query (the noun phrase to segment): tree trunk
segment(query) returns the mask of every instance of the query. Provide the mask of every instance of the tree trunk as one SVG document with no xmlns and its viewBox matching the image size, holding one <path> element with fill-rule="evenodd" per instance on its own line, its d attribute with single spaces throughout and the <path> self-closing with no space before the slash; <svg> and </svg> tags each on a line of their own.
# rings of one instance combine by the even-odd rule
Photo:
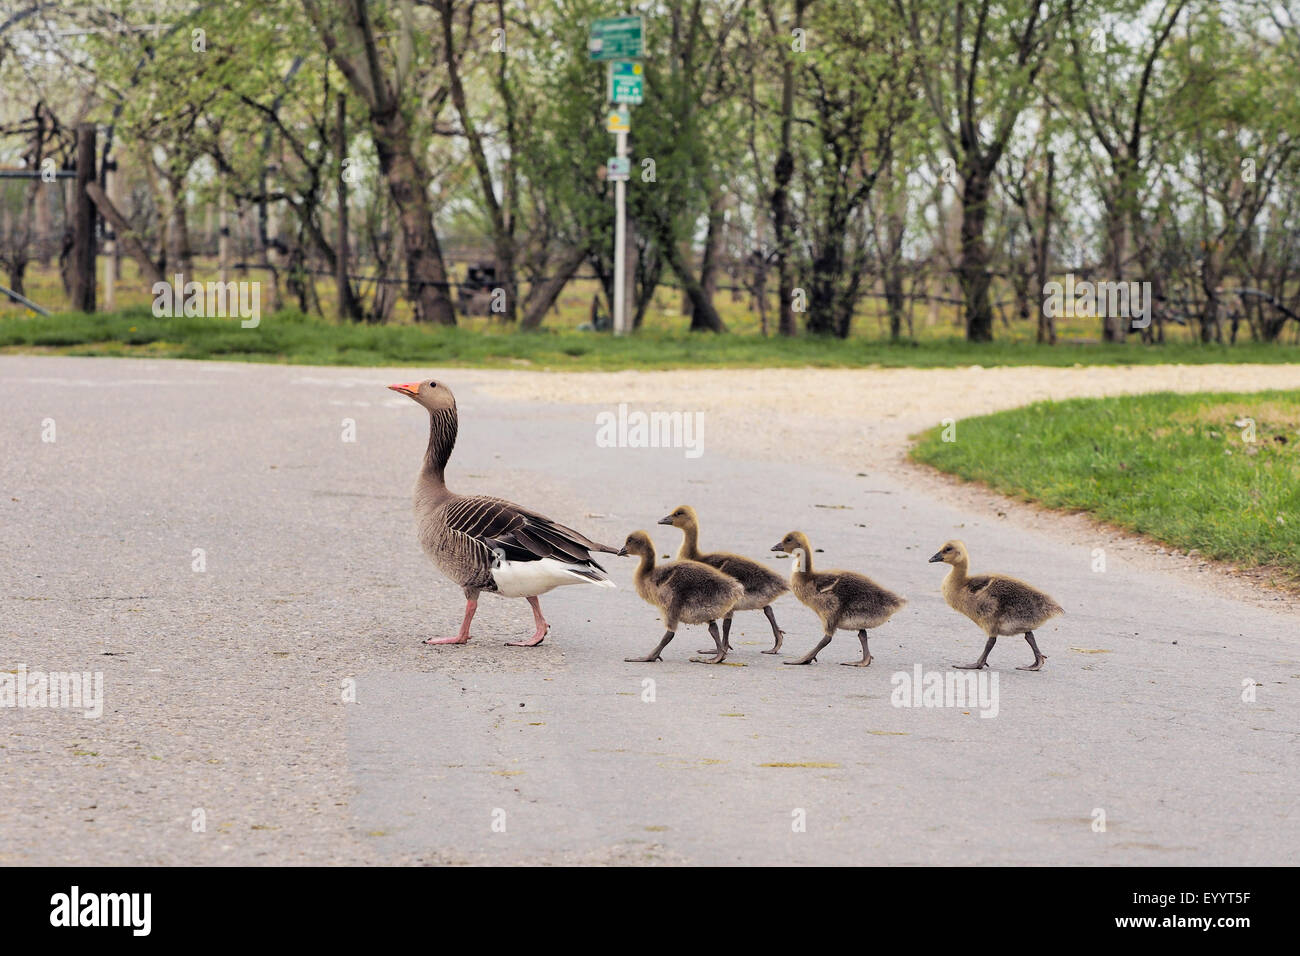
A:
<svg viewBox="0 0 1300 956">
<path fill-rule="evenodd" d="M 336 189 L 337 217 L 337 235 L 334 251 L 335 276 L 338 300 L 337 305 L 337 318 L 358 321 L 364 320 L 364 311 L 354 292 L 348 273 L 350 257 L 349 246 L 348 199 L 347 181 L 341 172 L 347 146 L 346 125 L 346 95 L 340 92 L 337 97 L 335 133 L 335 153 L 340 166 Z"/>
<path fill-rule="evenodd" d="M 718 267 L 725 221 L 724 216 L 723 195 L 720 191 L 715 194 L 710 203 L 705 243 L 701 263 L 699 284 L 703 295 L 712 303 L 716 295 Z M 691 310 L 691 323 L 690 327 L 692 331 L 707 330 L 708 326 L 699 317 L 692 303 Z"/>
<path fill-rule="evenodd" d="M 1047 167 L 1042 209 L 1042 222 L 1036 254 L 1035 273 L 1035 292 L 1039 299 L 1037 338 L 1037 343 L 1055 345 L 1057 341 L 1055 317 L 1049 314 L 1043 303 L 1043 298 L 1049 278 L 1049 260 L 1052 223 L 1054 204 L 1055 155 L 1049 151 L 1046 158 Z"/>
<path fill-rule="evenodd" d="M 797 332 L 793 309 L 794 284 L 793 267 L 790 254 L 793 242 L 789 205 L 789 188 L 794 172 L 794 162 L 792 148 L 792 129 L 794 109 L 794 80 L 793 59 L 790 51 L 785 51 L 782 78 L 781 147 L 774 167 L 774 187 L 771 200 L 776 244 L 775 256 L 778 274 L 778 333 L 784 336 L 793 336 Z M 807 0 L 794 0 L 794 28 L 802 28 L 803 13 Z"/>
<path fill-rule="evenodd" d="M 534 329 L 540 327 L 545 316 L 586 257 L 586 250 L 580 247 L 573 247 L 560 262 L 552 275 L 543 282 L 531 287 L 520 326 L 526 329 Z"/>
<path fill-rule="evenodd" d="M 686 261 L 671 237 L 671 229 L 666 224 L 660 229 L 659 238 L 670 268 L 681 283 L 683 290 L 690 300 L 693 312 L 691 329 L 718 332 L 727 332 L 725 324 Z"/>
<path fill-rule="evenodd" d="M 967 340 L 974 342 L 987 342 L 993 339 L 993 312 L 990 299 L 989 251 L 984 239 L 990 181 L 989 171 L 981 166 L 967 171 L 962 197 L 961 247 L 958 275 L 963 297 Z"/>
<path fill-rule="evenodd" d="M 455 326 L 456 319 L 450 295 L 450 286 L 432 220 L 432 211 L 425 188 L 430 179 L 422 164 L 414 155 L 408 126 L 399 109 L 394 106 L 389 114 L 374 117 L 373 129 L 380 166 L 398 214 L 404 244 L 408 298 L 413 304 L 415 321 Z"/>
</svg>

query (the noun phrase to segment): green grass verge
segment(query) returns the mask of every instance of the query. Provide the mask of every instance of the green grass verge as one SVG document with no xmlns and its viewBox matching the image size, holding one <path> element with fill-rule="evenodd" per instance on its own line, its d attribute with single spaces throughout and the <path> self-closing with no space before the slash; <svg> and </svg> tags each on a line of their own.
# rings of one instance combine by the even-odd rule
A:
<svg viewBox="0 0 1300 956">
<path fill-rule="evenodd" d="M 942 441 L 942 427 L 925 432 L 911 452 L 913 459 L 1017 497 L 1061 509 L 1082 509 L 1097 518 L 1149 536 L 1174 547 L 1248 568 L 1277 568 L 1291 584 L 1300 583 L 1300 392 L 1273 391 L 1254 393 L 1159 394 L 1035 403 L 1019 409 L 958 421 L 954 442 Z M 1236 422 L 1254 420 L 1254 443 L 1245 441 L 1247 429 Z"/>
<path fill-rule="evenodd" d="M 339 324 L 289 311 L 263 317 L 257 329 L 242 329 L 237 319 L 154 317 L 148 308 L 135 308 L 108 314 L 61 313 L 50 317 L 0 316 L 0 352 L 47 351 L 78 355 L 155 356 L 195 359 L 222 359 L 320 365 L 526 367 L 573 370 L 651 369 L 689 367 L 850 367 L 871 366 L 948 367 L 966 365 L 1107 365 L 1232 362 L 1282 363 L 1300 361 L 1300 346 L 1244 343 L 1228 347 L 1179 342 L 1161 346 L 1084 344 L 1049 347 L 1009 341 L 975 346 L 953 336 L 899 344 L 861 336 L 844 341 L 805 336 L 789 340 L 741 333 L 720 335 L 649 329 L 624 338 L 569 329 L 526 332 L 493 326 L 443 328 L 407 325 L 376 326 Z"/>
</svg>

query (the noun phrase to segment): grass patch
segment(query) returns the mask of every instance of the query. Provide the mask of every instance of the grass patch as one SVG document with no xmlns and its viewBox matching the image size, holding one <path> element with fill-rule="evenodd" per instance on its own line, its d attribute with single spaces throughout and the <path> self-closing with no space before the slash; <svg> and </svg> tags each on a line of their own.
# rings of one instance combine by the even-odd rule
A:
<svg viewBox="0 0 1300 956">
<path fill-rule="evenodd" d="M 263 317 L 258 328 L 241 328 L 238 319 L 187 317 L 158 319 L 148 308 L 136 307 L 109 314 L 60 313 L 50 317 L 0 316 L 0 352 L 54 351 L 63 354 L 221 359 L 319 365 L 376 366 L 528 367 L 568 370 L 658 369 L 700 367 L 947 367 L 967 365 L 1121 365 L 1178 363 L 1300 362 L 1300 346 L 1250 343 L 1227 346 L 1182 342 L 1147 347 L 1140 343 L 1039 346 L 1031 342 L 1006 341 L 975 345 L 953 335 L 900 343 L 862 335 L 843 340 L 804 336 L 788 340 L 748 333 L 718 335 L 663 329 L 645 329 L 625 338 L 564 328 L 527 332 L 485 324 L 449 328 L 395 324 L 382 326 L 344 324 L 286 311 Z"/>
<path fill-rule="evenodd" d="M 911 453 L 913 459 L 1013 496 L 1059 509 L 1081 509 L 1106 522 L 1150 536 L 1169 545 L 1246 568 L 1279 568 L 1293 584 L 1300 583 L 1300 392 L 1274 391 L 1254 393 L 1159 394 L 1037 403 L 1021 408 L 957 422 L 955 442 L 943 442 L 941 427 L 924 433 Z M 1247 419 L 1253 420 L 1254 442 L 1248 441 Z"/>
</svg>

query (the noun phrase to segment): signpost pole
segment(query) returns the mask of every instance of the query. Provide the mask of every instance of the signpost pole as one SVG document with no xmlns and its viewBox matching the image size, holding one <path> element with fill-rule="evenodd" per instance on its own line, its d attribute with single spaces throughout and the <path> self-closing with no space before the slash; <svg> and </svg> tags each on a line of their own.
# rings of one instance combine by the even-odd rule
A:
<svg viewBox="0 0 1300 956">
<path fill-rule="evenodd" d="M 613 319 L 613 330 L 616 335 L 624 335 L 627 331 L 626 301 L 625 290 L 627 280 L 626 271 L 626 182 L 620 178 L 615 184 L 615 198 L 616 210 L 614 264 Z M 627 132 L 618 132 L 616 136 L 616 154 L 620 159 L 627 156 Z"/>
<path fill-rule="evenodd" d="M 607 129 L 616 135 L 616 154 L 606 165 L 606 181 L 613 181 L 615 186 L 615 236 L 612 317 L 614 335 L 626 335 L 629 331 L 626 289 L 628 285 L 627 253 L 626 184 L 629 176 L 627 139 L 630 128 L 630 105 L 642 103 L 644 78 L 640 60 L 644 55 L 644 19 L 640 16 L 624 16 L 596 20 L 591 23 L 588 44 L 589 57 L 594 61 L 607 61 L 607 100 L 614 109 L 607 112 Z"/>
</svg>

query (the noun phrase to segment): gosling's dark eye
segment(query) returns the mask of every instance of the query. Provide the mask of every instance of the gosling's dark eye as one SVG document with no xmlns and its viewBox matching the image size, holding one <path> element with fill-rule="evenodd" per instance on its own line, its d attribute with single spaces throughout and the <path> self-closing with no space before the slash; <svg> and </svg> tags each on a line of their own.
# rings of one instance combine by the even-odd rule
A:
<svg viewBox="0 0 1300 956">
<path fill-rule="evenodd" d="M 436 388 L 438 387 L 436 382 L 432 381 L 431 380 L 428 384 L 430 388 Z"/>
</svg>

